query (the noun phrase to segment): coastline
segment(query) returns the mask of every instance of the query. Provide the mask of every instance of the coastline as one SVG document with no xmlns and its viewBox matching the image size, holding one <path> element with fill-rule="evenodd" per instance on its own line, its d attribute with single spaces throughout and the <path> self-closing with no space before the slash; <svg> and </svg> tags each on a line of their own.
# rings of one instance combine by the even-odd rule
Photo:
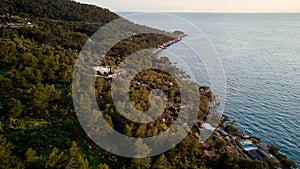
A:
<svg viewBox="0 0 300 169">
<path fill-rule="evenodd" d="M 183 32 L 177 31 L 176 31 L 174 32 L 172 33 L 176 33 L 175 32 L 180 33 L 179 34 L 176 39 L 172 40 L 162 44 L 156 48 L 153 52 L 153 54 L 157 54 L 161 52 L 161 51 L 174 44 L 181 41 L 182 39 L 183 38 L 187 36 L 189 36 Z"/>
<path fill-rule="evenodd" d="M 221 140 L 223 139 L 227 142 L 227 146 L 224 148 L 232 153 L 249 160 L 253 160 L 266 161 L 270 160 L 278 164 L 277 168 L 288 168 L 292 166 L 297 166 L 295 162 L 287 159 L 289 158 L 285 155 L 280 153 L 280 149 L 272 145 L 261 145 L 259 137 L 253 136 L 248 135 L 242 132 L 234 125 L 236 122 L 235 120 L 231 121 L 229 117 L 223 114 L 220 122 L 217 128 L 213 128 L 213 135 L 208 139 L 210 139 L 216 136 Z M 164 50 L 168 47 L 173 44 L 181 41 L 183 37 L 188 35 L 182 32 L 182 35 L 179 35 L 177 39 L 170 41 L 159 46 L 154 52 L 156 54 Z M 216 107 L 221 103 L 216 96 L 208 103 L 210 108 Z M 200 140 L 199 133 L 193 133 L 191 136 Z M 208 151 L 204 150 L 204 154 L 208 153 L 217 154 L 213 151 Z M 205 142 L 199 141 L 200 144 L 208 146 L 208 144 L 205 140 Z M 200 128 L 205 128 L 202 123 Z M 183 78 L 185 72 L 182 72 Z M 289 167 L 284 166 L 288 165 Z"/>
</svg>

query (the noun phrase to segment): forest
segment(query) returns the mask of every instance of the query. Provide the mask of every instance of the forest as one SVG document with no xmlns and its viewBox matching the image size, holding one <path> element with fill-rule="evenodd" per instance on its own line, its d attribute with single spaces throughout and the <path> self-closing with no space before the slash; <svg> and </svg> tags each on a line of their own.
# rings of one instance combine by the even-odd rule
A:
<svg viewBox="0 0 300 169">
<path fill-rule="evenodd" d="M 217 151 L 217 157 L 210 159 L 203 153 L 204 149 L 191 133 L 185 137 L 182 142 L 163 154 L 153 157 L 132 159 L 118 156 L 104 150 L 93 142 L 80 126 L 74 108 L 72 97 L 72 79 L 75 63 L 82 48 L 91 35 L 104 25 L 121 17 L 105 9 L 92 5 L 87 5 L 68 0 L 0 0 L 0 7 L 0 112 L 0 168 L 6 169 L 17 168 L 39 169 L 44 168 L 93 168 L 97 169 L 120 168 L 198 168 L 202 169 L 209 168 L 243 168 L 247 169 L 276 168 L 280 166 L 284 168 L 295 168 L 296 164 L 285 156 L 280 154 L 278 148 L 272 147 L 272 152 L 281 160 L 279 164 L 267 159 L 263 161 L 252 160 L 241 157 L 226 150 L 224 140 L 219 140 L 215 134 L 207 142 L 212 146 L 208 149 Z M 169 128 L 172 124 L 171 120 L 164 121 L 162 117 L 151 124 L 141 124 L 131 123 L 119 114 L 115 109 L 111 94 L 111 79 L 105 75 L 97 77 L 95 85 L 95 94 L 100 110 L 103 114 L 106 121 L 115 129 L 127 136 L 143 138 L 157 135 Z M 170 100 L 179 106 L 181 98 L 178 89 L 178 85 L 170 75 L 158 70 L 148 70 L 139 73 L 131 84 L 130 91 L 130 98 L 133 105 L 140 110 L 146 110 L 150 107 L 148 99 L 150 89 L 163 89 Z M 154 34 L 144 34 L 140 35 L 134 35 L 120 42 L 106 54 L 103 66 L 115 67 L 129 55 L 142 49 L 151 48 L 156 48 L 162 44 L 174 39 L 172 37 Z M 198 115 L 199 120 L 204 120 L 210 111 L 209 103 L 214 97 L 208 87 L 199 86 L 199 90 L 204 89 L 208 91 L 204 93 L 199 93 L 200 101 Z M 146 30 L 166 34 L 173 34 L 139 25 L 123 20 L 124 24 L 133 25 L 138 29 Z M 165 114 L 176 117 L 176 111 L 170 106 L 163 110 Z M 157 62 L 172 66 L 167 57 L 156 58 Z M 179 74 L 179 69 L 173 66 L 167 68 Z M 137 82 L 142 83 L 149 87 L 137 86 Z M 90 97 L 83 94 L 83 102 Z M 198 123 L 192 130 L 197 131 Z"/>
</svg>

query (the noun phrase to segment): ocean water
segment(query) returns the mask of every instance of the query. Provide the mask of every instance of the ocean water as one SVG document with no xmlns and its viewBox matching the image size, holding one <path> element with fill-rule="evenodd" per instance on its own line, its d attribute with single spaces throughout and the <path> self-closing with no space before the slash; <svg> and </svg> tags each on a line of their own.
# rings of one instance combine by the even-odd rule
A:
<svg viewBox="0 0 300 169">
<path fill-rule="evenodd" d="M 215 14 L 193 13 L 170 13 L 176 17 L 184 18 L 188 22 L 203 32 L 207 37 L 214 47 L 223 65 L 226 80 L 227 90 L 225 105 L 223 113 L 227 115 L 232 119 L 237 121 L 236 126 L 242 131 L 247 134 L 260 137 L 263 144 L 271 144 L 280 148 L 282 153 L 287 155 L 300 166 L 300 14 Z M 193 53 L 189 50 L 183 49 L 185 38 L 183 41 L 166 49 L 160 54 L 168 56 L 168 54 L 175 53 L 180 56 L 192 71 L 199 84 L 210 85 L 210 80 L 204 65 L 200 62 L 194 60 Z M 168 22 L 155 15 L 147 14 L 143 16 L 143 14 L 121 13 L 120 14 L 137 23 L 151 26 L 170 31 L 176 30 L 176 23 L 172 21 Z M 186 39 L 191 38 L 198 35 L 191 33 Z M 188 32 L 188 30 L 182 30 L 181 31 Z"/>
</svg>

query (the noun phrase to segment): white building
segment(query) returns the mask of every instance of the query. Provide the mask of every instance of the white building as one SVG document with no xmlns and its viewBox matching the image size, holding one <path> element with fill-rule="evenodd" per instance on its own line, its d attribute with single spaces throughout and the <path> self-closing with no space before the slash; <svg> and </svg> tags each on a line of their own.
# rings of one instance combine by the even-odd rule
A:
<svg viewBox="0 0 300 169">
<path fill-rule="evenodd" d="M 112 70 L 111 69 L 110 67 L 104 67 L 96 66 L 98 67 L 93 67 L 93 68 L 97 73 L 102 74 L 108 73 Z"/>
</svg>

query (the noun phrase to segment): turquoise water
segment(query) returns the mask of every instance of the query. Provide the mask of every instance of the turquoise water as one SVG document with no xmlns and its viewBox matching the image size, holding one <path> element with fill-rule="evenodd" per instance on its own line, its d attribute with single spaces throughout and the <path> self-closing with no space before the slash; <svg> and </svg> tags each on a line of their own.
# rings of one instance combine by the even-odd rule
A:
<svg viewBox="0 0 300 169">
<path fill-rule="evenodd" d="M 248 144 L 243 146 L 245 147 L 243 148 L 248 149 L 252 149 L 257 148 L 252 144 Z"/>
<path fill-rule="evenodd" d="M 233 119 L 237 121 L 236 125 L 239 129 L 247 134 L 260 137 L 263 144 L 271 144 L 280 148 L 282 153 L 288 155 L 290 159 L 295 160 L 300 166 L 300 55 L 300 14 L 211 14 L 189 13 L 171 13 L 174 15 L 184 18 L 205 33 L 215 47 L 218 54 L 223 64 L 226 76 L 227 88 L 227 98 L 224 113 L 228 115 Z M 188 66 L 192 69 L 197 80 L 201 84 L 210 85 L 207 73 L 202 65 L 192 59 L 193 54 L 188 50 L 179 50 L 178 46 L 183 45 L 182 42 L 172 46 L 161 54 L 166 56 L 171 50 L 181 56 Z M 149 20 L 135 20 L 135 22 L 153 26 L 160 22 L 160 18 L 153 18 Z M 163 28 L 170 31 L 176 30 L 175 24 L 167 22 Z M 122 13 L 123 17 L 129 13 Z"/>
</svg>

